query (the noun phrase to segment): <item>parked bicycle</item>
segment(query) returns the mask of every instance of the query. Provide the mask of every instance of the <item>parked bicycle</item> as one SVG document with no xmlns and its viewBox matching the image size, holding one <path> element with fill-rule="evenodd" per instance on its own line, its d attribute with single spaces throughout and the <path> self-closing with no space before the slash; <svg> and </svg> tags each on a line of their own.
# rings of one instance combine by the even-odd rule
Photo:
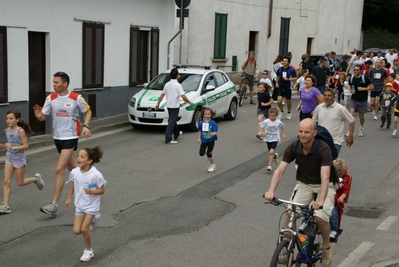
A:
<svg viewBox="0 0 399 267">
<path fill-rule="evenodd" d="M 314 215 L 314 211 L 308 209 L 309 204 L 302 204 L 291 201 L 275 198 L 271 202 L 267 202 L 264 204 L 273 204 L 276 206 L 282 206 L 286 208 L 280 217 L 279 224 L 279 232 L 277 246 L 271 260 L 270 267 L 285 266 L 289 267 L 292 266 L 298 267 L 305 263 L 307 267 L 315 267 L 322 266 L 321 262 L 322 254 L 322 239 L 318 229 Z M 288 228 L 280 228 L 282 221 L 282 217 L 284 222 L 287 212 L 289 216 Z M 301 217 L 303 217 L 302 223 L 298 230 L 295 229 L 295 221 Z M 299 251 L 295 256 L 295 247 Z M 287 208 L 289 204 L 290 209 Z"/>
<path fill-rule="evenodd" d="M 243 83 L 239 91 L 239 106 L 242 106 L 243 103 L 245 98 L 246 98 L 246 92 L 248 89 L 249 79 L 254 78 L 244 73 L 241 74 L 245 77 Z"/>
</svg>

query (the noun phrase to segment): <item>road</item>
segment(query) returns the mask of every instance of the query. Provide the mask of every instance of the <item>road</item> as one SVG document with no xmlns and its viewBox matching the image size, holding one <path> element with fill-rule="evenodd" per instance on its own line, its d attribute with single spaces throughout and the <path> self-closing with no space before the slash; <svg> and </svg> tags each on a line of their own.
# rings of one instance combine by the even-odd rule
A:
<svg viewBox="0 0 399 267">
<path fill-rule="evenodd" d="M 104 148 L 104 158 L 96 165 L 108 182 L 105 193 L 102 197 L 100 226 L 92 232 L 93 246 L 95 256 L 86 266 L 101 266 L 268 266 L 275 245 L 281 208 L 265 204 L 261 196 L 268 187 L 271 177 L 266 171 L 266 146 L 254 137 L 257 131 L 255 107 L 247 103 L 239 109 L 238 118 L 233 122 L 216 119 L 219 126 L 219 139 L 216 143 L 214 154 L 217 172 L 207 174 L 208 162 L 198 155 L 197 133 L 184 132 L 177 145 L 164 145 L 163 130 L 138 130 L 127 128 L 95 135 L 91 139 L 79 142 L 79 147 L 92 147 L 98 144 Z M 357 216 L 344 216 L 342 223 L 344 231 L 334 249 L 333 267 L 378 266 L 374 264 L 386 261 L 398 262 L 399 256 L 395 243 L 398 229 L 397 214 L 398 165 L 394 148 L 399 140 L 391 137 L 389 130 L 380 130 L 377 123 L 367 113 L 365 137 L 361 138 L 356 136 L 352 147 L 341 149 L 341 157 L 345 159 L 354 178 L 349 202 L 347 206 L 348 212 Z M 27 177 L 39 171 L 46 182 L 43 192 L 33 186 L 19 187 L 13 182 L 11 190 L 11 202 L 12 214 L 0 216 L 0 258 L 1 266 L 80 266 L 79 259 L 84 248 L 82 237 L 72 234 L 74 209 L 63 206 L 68 190 L 64 188 L 58 217 L 53 218 L 39 212 L 39 208 L 51 201 L 54 185 L 54 172 L 57 156 L 54 146 L 28 152 Z M 278 189 L 277 197 L 288 198 L 295 184 L 293 163 L 291 164 Z M 288 138 L 277 147 L 277 151 L 281 156 L 285 147 L 296 138 L 298 115 L 295 111 L 291 121 L 284 120 Z M 360 218 L 356 213 L 363 217 L 369 215 L 376 218 Z"/>
</svg>

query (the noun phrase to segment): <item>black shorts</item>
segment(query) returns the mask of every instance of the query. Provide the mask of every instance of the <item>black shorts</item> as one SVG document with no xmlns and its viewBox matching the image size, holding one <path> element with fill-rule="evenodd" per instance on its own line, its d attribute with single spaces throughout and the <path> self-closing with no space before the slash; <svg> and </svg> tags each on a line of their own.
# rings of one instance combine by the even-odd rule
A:
<svg viewBox="0 0 399 267">
<path fill-rule="evenodd" d="M 287 89 L 277 88 L 280 90 L 278 92 L 278 96 L 280 96 L 284 97 L 288 100 L 292 99 L 291 98 L 292 91 L 291 89 Z"/>
<path fill-rule="evenodd" d="M 273 149 L 275 150 L 277 146 L 278 142 L 267 142 L 266 141 L 269 152 L 272 148 Z"/>
<path fill-rule="evenodd" d="M 58 153 L 61 153 L 61 150 L 65 149 L 69 149 L 74 148 L 73 150 L 75 151 L 77 149 L 78 141 L 78 137 L 77 139 L 63 140 L 54 139 L 54 142 L 57 149 Z"/>
<path fill-rule="evenodd" d="M 381 93 L 381 91 L 371 91 L 370 94 L 371 99 L 372 98 L 379 97 Z"/>
</svg>

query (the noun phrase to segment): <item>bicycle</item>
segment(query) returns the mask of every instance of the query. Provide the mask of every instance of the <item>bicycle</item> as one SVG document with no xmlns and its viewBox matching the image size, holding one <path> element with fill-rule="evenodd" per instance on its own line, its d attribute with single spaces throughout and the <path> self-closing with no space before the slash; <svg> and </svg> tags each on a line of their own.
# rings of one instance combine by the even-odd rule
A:
<svg viewBox="0 0 399 267">
<path fill-rule="evenodd" d="M 239 91 L 239 106 L 242 106 L 243 103 L 245 98 L 246 98 L 246 92 L 248 88 L 249 80 L 252 77 L 244 73 L 242 73 L 242 74 L 245 78 L 241 87 Z"/>
<path fill-rule="evenodd" d="M 288 228 L 281 228 L 279 232 L 277 246 L 274 252 L 271 260 L 270 267 L 285 266 L 289 267 L 294 266 L 298 267 L 302 264 L 307 264 L 307 267 L 313 267 L 322 266 L 321 260 L 322 256 L 322 240 L 321 235 L 318 231 L 318 229 L 314 215 L 314 211 L 308 209 L 309 204 L 302 204 L 291 201 L 275 198 L 271 202 L 267 202 L 264 204 L 273 204 L 276 206 L 282 206 L 287 208 L 287 205 L 291 205 L 291 209 L 284 211 L 280 217 L 279 228 L 280 228 L 281 220 L 287 212 L 291 211 L 289 214 L 289 219 Z M 294 228 L 294 223 L 299 217 L 303 217 L 302 223 L 298 232 Z M 298 252 L 295 258 L 294 256 L 296 247 Z M 302 212 L 303 216 L 298 213 L 299 208 Z"/>
</svg>

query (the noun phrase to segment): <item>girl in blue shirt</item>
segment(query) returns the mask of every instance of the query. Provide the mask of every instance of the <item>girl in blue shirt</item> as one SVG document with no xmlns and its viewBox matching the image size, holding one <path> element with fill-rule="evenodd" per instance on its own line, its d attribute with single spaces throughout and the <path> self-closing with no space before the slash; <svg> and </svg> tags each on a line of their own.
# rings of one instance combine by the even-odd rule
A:
<svg viewBox="0 0 399 267">
<path fill-rule="evenodd" d="M 217 136 L 218 127 L 215 121 L 211 120 L 217 113 L 210 108 L 204 107 L 202 111 L 201 115 L 203 119 L 199 124 L 198 129 L 198 143 L 201 143 L 199 152 L 200 156 L 204 156 L 206 150 L 208 159 L 211 165 L 208 169 L 208 172 L 216 172 L 216 166 L 214 163 L 213 155 L 213 150 Z"/>
</svg>

